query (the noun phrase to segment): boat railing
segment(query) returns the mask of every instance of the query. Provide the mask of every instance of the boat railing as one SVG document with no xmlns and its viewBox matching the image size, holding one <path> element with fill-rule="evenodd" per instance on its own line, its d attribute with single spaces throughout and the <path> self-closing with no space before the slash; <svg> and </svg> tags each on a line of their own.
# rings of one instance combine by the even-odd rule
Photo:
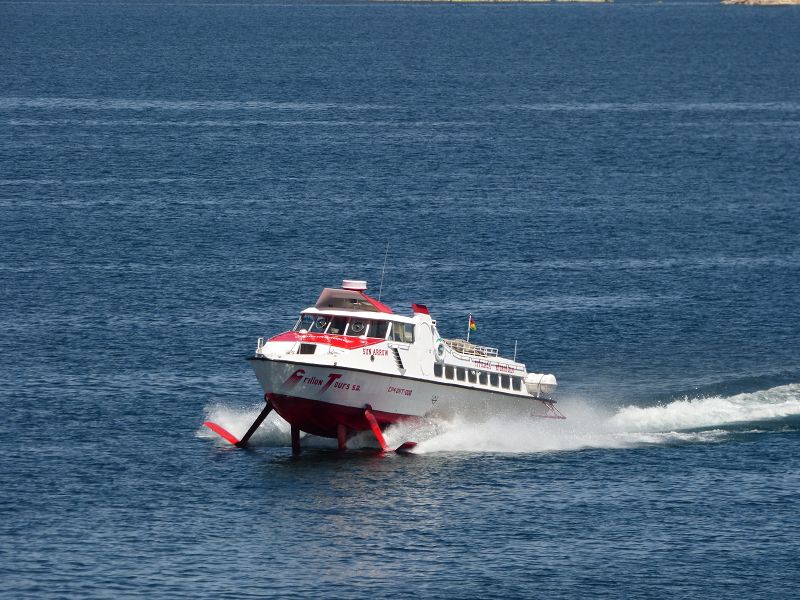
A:
<svg viewBox="0 0 800 600">
<path fill-rule="evenodd" d="M 454 351 L 463 355 L 489 357 L 497 357 L 499 352 L 497 348 L 476 345 L 462 339 L 445 339 L 444 342 Z"/>
<path fill-rule="evenodd" d="M 263 337 L 259 337 L 257 341 L 257 345 L 255 354 L 259 354 L 261 351 L 266 342 L 265 338 Z"/>
</svg>

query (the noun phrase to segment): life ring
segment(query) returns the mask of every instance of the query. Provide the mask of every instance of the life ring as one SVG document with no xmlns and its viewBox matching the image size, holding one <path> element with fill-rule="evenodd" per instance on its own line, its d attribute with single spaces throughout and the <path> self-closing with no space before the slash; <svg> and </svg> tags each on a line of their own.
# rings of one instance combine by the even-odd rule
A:
<svg viewBox="0 0 800 600">
<path fill-rule="evenodd" d="M 443 362 L 445 353 L 445 345 L 443 342 L 439 342 L 436 346 L 435 351 L 435 355 L 437 362 Z"/>
</svg>

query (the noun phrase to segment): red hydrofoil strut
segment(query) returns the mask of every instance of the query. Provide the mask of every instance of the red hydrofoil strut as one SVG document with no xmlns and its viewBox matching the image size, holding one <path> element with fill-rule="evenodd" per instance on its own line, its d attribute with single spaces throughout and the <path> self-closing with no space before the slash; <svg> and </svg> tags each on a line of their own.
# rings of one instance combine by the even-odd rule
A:
<svg viewBox="0 0 800 600">
<path fill-rule="evenodd" d="M 249 440 L 265 419 L 274 408 L 267 394 L 265 396 L 266 406 L 251 425 L 243 437 L 239 439 L 220 425 L 207 420 L 203 424 L 228 442 L 240 448 L 246 447 Z M 390 450 L 383 436 L 380 426 L 371 409 L 371 405 L 366 405 L 363 413 L 366 420 L 381 448 L 382 452 L 389 452 Z M 299 429 L 292 424 L 291 429 L 292 450 L 294 454 L 300 454 Z M 337 429 L 337 436 L 338 446 L 340 450 L 346 449 L 346 428 L 341 424 Z M 395 451 L 399 453 L 407 453 L 417 446 L 416 442 L 409 441 L 400 445 Z"/>
</svg>

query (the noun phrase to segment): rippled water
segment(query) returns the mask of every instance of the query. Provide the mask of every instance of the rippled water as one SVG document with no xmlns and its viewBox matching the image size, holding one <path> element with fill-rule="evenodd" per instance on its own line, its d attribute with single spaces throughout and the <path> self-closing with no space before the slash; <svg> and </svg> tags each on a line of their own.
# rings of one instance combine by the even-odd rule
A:
<svg viewBox="0 0 800 600">
<path fill-rule="evenodd" d="M 0 4 L 0 419 L 0 594 L 11 598 L 140 596 L 421 597 L 788 597 L 800 582 L 797 535 L 800 410 L 800 162 L 800 14 L 791 7 L 762 10 L 711 4 L 515 5 L 7 2 Z M 341 455 L 330 440 L 304 438 L 304 455 L 291 458 L 287 425 L 268 418 L 247 451 L 231 449 L 200 425 L 208 417 L 240 435 L 260 410 L 261 392 L 244 359 L 260 336 L 284 330 L 323 288 L 351 276 L 378 285 L 387 241 L 389 249 L 382 299 L 401 312 L 412 302 L 427 303 L 445 335 L 458 337 L 469 312 L 479 324 L 475 340 L 518 355 L 531 369 L 557 374 L 564 421 L 437 422 L 389 429 L 389 442 L 420 441 L 413 456 L 379 455 L 368 435 L 355 438 Z"/>
</svg>

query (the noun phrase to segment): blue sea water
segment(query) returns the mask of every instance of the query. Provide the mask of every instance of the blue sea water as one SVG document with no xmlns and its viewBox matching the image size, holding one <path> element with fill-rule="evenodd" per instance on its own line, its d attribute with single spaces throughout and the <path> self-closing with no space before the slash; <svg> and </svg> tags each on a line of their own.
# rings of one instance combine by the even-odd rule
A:
<svg viewBox="0 0 800 600">
<path fill-rule="evenodd" d="M 687 3 L 588 5 L 469 5 L 329 3 L 101 2 L 0 2 L 0 596 L 11 598 L 194 597 L 654 598 L 675 597 L 794 598 L 798 584 L 800 476 L 800 10 Z M 532 370 L 556 373 L 565 422 L 440 422 L 425 430 L 390 429 L 390 441 L 420 440 L 414 456 L 381 455 L 361 447 L 340 456 L 321 440 L 305 440 L 306 452 L 292 459 L 286 424 L 270 418 L 247 451 L 231 449 L 200 427 L 209 416 L 241 434 L 261 407 L 261 390 L 245 361 L 258 336 L 285 330 L 323 287 L 362 277 L 377 289 L 388 243 L 382 299 L 401 312 L 425 302 L 447 336 L 461 336 L 470 311 L 479 325 L 474 340 L 518 355 Z"/>
</svg>

